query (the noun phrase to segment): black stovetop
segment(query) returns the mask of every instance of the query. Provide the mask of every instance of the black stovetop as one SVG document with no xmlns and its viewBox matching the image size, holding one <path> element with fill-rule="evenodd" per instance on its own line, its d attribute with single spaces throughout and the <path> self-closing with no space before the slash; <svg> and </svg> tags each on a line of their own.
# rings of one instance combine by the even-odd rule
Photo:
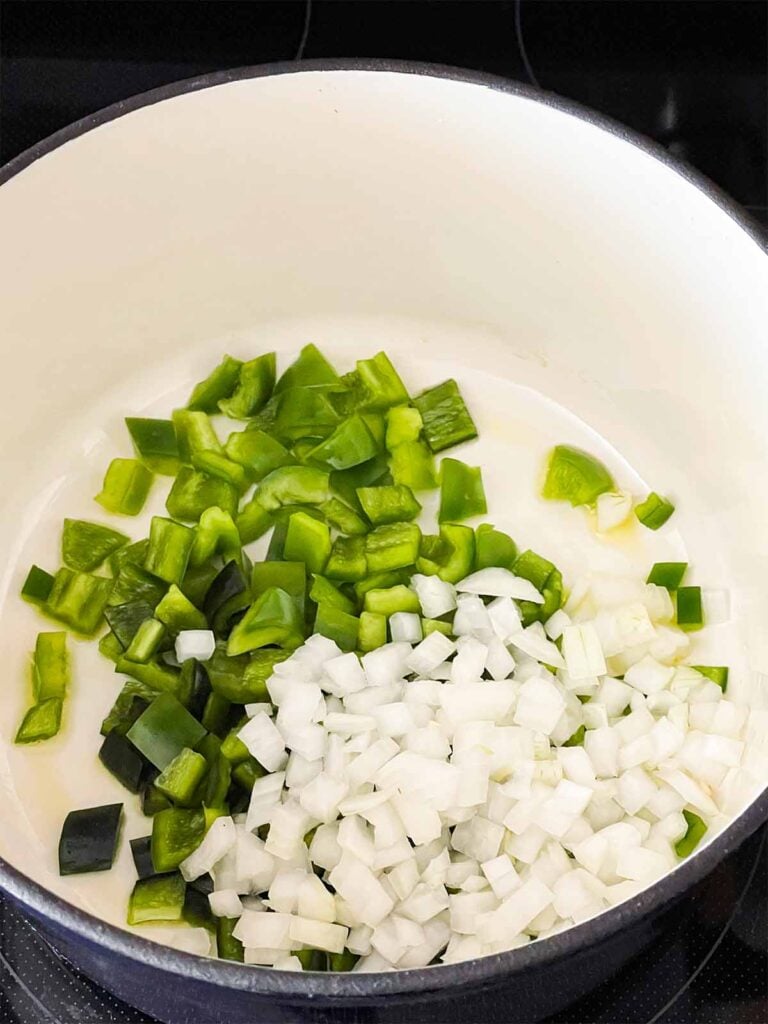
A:
<svg viewBox="0 0 768 1024">
<path fill-rule="evenodd" d="M 759 0 L 611 0 L 508 0 L 388 0 L 273 0 L 269 2 L 86 2 L 5 0 L 0 6 L 0 163 L 72 121 L 116 101 L 157 86 L 212 70 L 301 57 L 387 57 L 465 66 L 529 82 L 587 104 L 652 137 L 708 175 L 768 227 L 768 7 Z M 659 935 L 654 945 L 604 986 L 550 1020 L 552 1024 L 767 1024 L 768 1008 L 768 830 L 763 830 L 687 898 L 692 911 Z M 21 913 L 0 900 L 0 1024 L 145 1024 L 148 1018 L 111 998 L 57 957 Z"/>
</svg>

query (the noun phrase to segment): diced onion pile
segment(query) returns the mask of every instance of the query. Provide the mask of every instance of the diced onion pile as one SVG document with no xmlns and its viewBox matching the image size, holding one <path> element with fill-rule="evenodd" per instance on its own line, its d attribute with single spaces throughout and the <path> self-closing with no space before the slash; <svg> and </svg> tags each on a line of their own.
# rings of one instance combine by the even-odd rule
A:
<svg viewBox="0 0 768 1024">
<path fill-rule="evenodd" d="M 712 829 L 741 804 L 754 779 L 742 757 L 746 739 L 766 726 L 751 712 L 725 698 L 718 684 L 679 662 L 689 653 L 689 636 L 673 624 L 673 605 L 666 589 L 630 579 L 594 576 L 577 583 L 567 604 L 547 621 L 523 628 L 516 601 L 543 601 L 531 583 L 497 567 L 476 572 L 454 587 L 434 577 L 415 575 L 411 581 L 426 618 L 454 612 L 452 636 L 434 632 L 422 640 L 407 612 L 392 627 L 399 639 L 360 657 L 315 634 L 275 669 L 267 684 L 272 705 L 254 705 L 239 738 L 270 774 L 255 782 L 247 814 L 218 818 L 181 869 L 188 882 L 210 871 L 215 883 L 209 902 L 215 915 L 238 919 L 233 935 L 244 944 L 246 963 L 301 970 L 296 952 L 306 948 L 358 955 L 355 971 L 383 971 L 454 962 L 515 948 L 580 922 L 637 893 L 680 862 L 675 847 L 689 830 L 684 811 L 702 818 Z"/>
</svg>

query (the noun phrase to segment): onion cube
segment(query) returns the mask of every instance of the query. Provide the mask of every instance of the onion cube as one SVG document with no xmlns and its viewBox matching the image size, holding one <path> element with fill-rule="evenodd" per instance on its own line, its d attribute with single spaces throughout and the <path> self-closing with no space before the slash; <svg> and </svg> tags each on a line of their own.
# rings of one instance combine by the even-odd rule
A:
<svg viewBox="0 0 768 1024">
<path fill-rule="evenodd" d="M 287 761 L 287 755 L 283 738 L 274 723 L 268 715 L 262 713 L 250 719 L 238 733 L 238 737 L 247 748 L 250 754 L 269 772 L 275 772 L 283 768 Z"/>
</svg>

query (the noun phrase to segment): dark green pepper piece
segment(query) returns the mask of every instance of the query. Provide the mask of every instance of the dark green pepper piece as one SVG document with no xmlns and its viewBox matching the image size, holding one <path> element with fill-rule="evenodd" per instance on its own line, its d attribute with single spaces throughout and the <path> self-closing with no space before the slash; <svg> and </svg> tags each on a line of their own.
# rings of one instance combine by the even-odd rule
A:
<svg viewBox="0 0 768 1024">
<path fill-rule="evenodd" d="M 64 822 L 59 842 L 58 855 L 60 875 L 66 875 L 107 870 L 111 868 L 116 854 L 122 817 L 123 805 L 118 803 L 68 812 Z"/>
</svg>

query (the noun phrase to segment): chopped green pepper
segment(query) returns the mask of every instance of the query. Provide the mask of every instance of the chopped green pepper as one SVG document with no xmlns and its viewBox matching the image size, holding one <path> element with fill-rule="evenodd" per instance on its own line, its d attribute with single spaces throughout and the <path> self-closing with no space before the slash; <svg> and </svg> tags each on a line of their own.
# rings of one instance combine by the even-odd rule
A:
<svg viewBox="0 0 768 1024">
<path fill-rule="evenodd" d="M 244 963 L 244 948 L 240 940 L 233 936 L 233 932 L 238 922 L 238 918 L 222 918 L 217 918 L 216 925 L 217 953 L 219 958 L 240 963 Z"/>
<path fill-rule="evenodd" d="M 385 352 L 381 351 L 371 358 L 366 360 L 359 360 L 356 365 L 359 378 L 366 392 L 365 409 L 383 410 L 396 405 L 407 403 L 409 399 L 408 393 L 402 381 Z"/>
<path fill-rule="evenodd" d="M 264 768 L 253 758 L 249 757 L 247 761 L 239 762 L 232 770 L 232 777 L 236 784 L 242 789 L 248 792 L 252 790 L 255 783 L 259 778 L 263 778 L 267 774 Z"/>
<path fill-rule="evenodd" d="M 428 618 L 421 618 L 423 636 L 426 637 L 434 632 L 439 632 L 446 636 L 452 636 L 452 626 L 450 623 Z"/>
<path fill-rule="evenodd" d="M 153 608 L 149 603 L 143 600 L 135 600 L 119 605 L 110 605 L 105 608 L 105 617 L 121 646 L 120 657 L 123 650 L 128 648 L 142 623 L 153 617 Z"/>
<path fill-rule="evenodd" d="M 489 524 L 480 524 L 475 531 L 475 570 L 491 567 L 502 567 L 511 571 L 517 558 L 517 547 L 513 539 L 508 535 Z"/>
<path fill-rule="evenodd" d="M 413 523 L 394 523 L 378 527 L 365 537 L 365 555 L 367 562 L 367 567 L 370 572 L 378 572 L 395 569 L 414 564 L 418 558 L 421 535 L 419 527 Z M 332 575 L 329 566 L 328 575 Z"/>
<path fill-rule="evenodd" d="M 311 600 L 318 604 L 324 602 L 333 605 L 350 614 L 354 613 L 355 607 L 354 602 L 340 591 L 331 581 L 320 575 L 314 574 L 312 584 L 309 595 Z"/>
<path fill-rule="evenodd" d="M 358 647 L 361 652 L 368 652 L 384 645 L 387 639 L 387 619 L 384 614 L 364 610 L 359 616 L 358 639 Z"/>
<path fill-rule="evenodd" d="M 110 607 L 137 601 L 144 601 L 153 608 L 157 605 L 165 593 L 168 585 L 143 567 L 149 547 L 147 544 L 141 566 L 131 562 L 124 562 L 120 569 L 107 603 Z"/>
<path fill-rule="evenodd" d="M 694 812 L 684 809 L 683 814 L 687 824 L 687 830 L 684 836 L 675 843 L 675 850 L 679 858 L 683 858 L 689 856 L 698 845 L 708 829 L 706 824 L 702 818 Z"/>
<path fill-rule="evenodd" d="M 701 628 L 704 622 L 701 587 L 696 586 L 679 587 L 676 593 L 676 606 L 677 610 L 676 621 L 681 628 L 690 631 Z"/>
<path fill-rule="evenodd" d="M 276 469 L 296 464 L 295 458 L 281 443 L 263 431 L 247 430 L 232 433 L 227 440 L 225 447 L 226 456 L 231 460 L 243 466 L 252 480 L 259 481 Z"/>
<path fill-rule="evenodd" d="M 555 568 L 554 564 L 533 551 L 529 549 L 520 554 L 515 561 L 513 571 L 515 575 L 527 579 L 541 592 L 545 586 L 550 575 Z"/>
<path fill-rule="evenodd" d="M 172 517 L 179 520 L 196 522 L 207 508 L 216 505 L 233 516 L 237 514 L 239 498 L 237 489 L 226 481 L 187 466 L 183 466 L 176 477 L 166 501 L 166 508 Z"/>
<path fill-rule="evenodd" d="M 322 470 L 306 466 L 287 466 L 275 470 L 263 479 L 257 493 L 259 503 L 267 511 L 276 511 L 282 506 L 294 504 L 301 505 L 305 504 L 316 505 L 328 500 L 331 496 L 328 473 Z"/>
<path fill-rule="evenodd" d="M 270 513 L 263 508 L 259 501 L 258 496 L 253 498 L 238 512 L 235 521 L 242 545 L 249 544 L 256 540 L 269 530 L 273 525 L 273 519 Z"/>
<path fill-rule="evenodd" d="M 675 510 L 675 506 L 666 498 L 661 496 L 655 492 L 651 492 L 645 501 L 635 506 L 635 514 L 642 525 L 651 530 L 656 530 L 666 523 Z"/>
<path fill-rule="evenodd" d="M 290 516 L 282 556 L 289 561 L 304 562 L 309 572 L 322 574 L 331 552 L 330 530 L 326 524 L 313 518 L 301 511 Z"/>
<path fill-rule="evenodd" d="M 337 373 L 313 343 L 303 347 L 297 358 L 282 374 L 275 387 L 275 393 L 280 393 L 293 388 L 304 388 L 312 386 L 338 384 L 339 378 Z"/>
<path fill-rule="evenodd" d="M 414 404 L 422 416 L 424 433 L 429 448 L 435 453 L 463 442 L 477 437 L 477 430 L 465 404 L 455 380 L 450 379 L 426 391 L 414 399 Z"/>
<path fill-rule="evenodd" d="M 286 561 L 284 562 L 263 562 L 254 564 L 251 576 L 251 590 L 254 598 L 258 597 L 271 587 L 279 587 L 292 597 L 300 615 L 304 615 L 307 582 L 305 565 L 303 561 Z"/>
<path fill-rule="evenodd" d="M 193 749 L 205 734 L 205 729 L 171 693 L 160 693 L 127 732 L 127 737 L 140 753 L 161 771 L 186 747 Z"/>
<path fill-rule="evenodd" d="M 345 581 L 356 581 L 361 579 L 367 574 L 366 541 L 364 537 L 360 536 L 344 537 L 338 536 L 333 544 L 325 570 L 325 575 L 330 578 Z"/>
<path fill-rule="evenodd" d="M 280 394 L 273 431 L 279 439 L 292 442 L 308 437 L 326 437 L 333 432 L 339 422 L 339 416 L 324 391 L 312 388 L 292 388 Z"/>
<path fill-rule="evenodd" d="M 142 463 L 151 471 L 158 474 L 173 476 L 178 472 L 180 462 L 178 445 L 174 425 L 171 420 L 128 417 L 125 421 L 135 449 Z"/>
<path fill-rule="evenodd" d="M 135 565 L 143 566 L 149 542 L 147 537 L 137 542 L 128 545 L 115 551 L 109 558 L 109 565 L 113 575 L 118 576 L 126 563 L 131 563 Z"/>
<path fill-rule="evenodd" d="M 400 405 L 388 409 L 386 416 L 386 448 L 391 451 L 401 444 L 418 440 L 422 429 L 423 423 L 419 410 L 410 405 Z"/>
<path fill-rule="evenodd" d="M 654 564 L 647 578 L 647 583 L 662 586 L 671 591 L 675 591 L 681 584 L 689 563 L 677 562 L 661 562 Z"/>
<path fill-rule="evenodd" d="M 178 670 L 155 660 L 150 660 L 145 663 L 131 660 L 123 656 L 117 660 L 115 671 L 128 675 L 152 688 L 158 693 L 162 692 L 169 693 L 179 696 L 183 695 L 181 687 L 182 681 Z"/>
<path fill-rule="evenodd" d="M 314 628 L 314 633 L 323 635 L 335 641 L 341 650 L 347 652 L 355 650 L 357 645 L 359 622 L 358 618 L 343 611 L 339 608 L 326 602 L 322 602 L 318 605 Z"/>
<path fill-rule="evenodd" d="M 393 480 L 397 484 L 406 485 L 415 490 L 430 490 L 435 488 L 438 482 L 433 455 L 425 443 L 420 440 L 401 442 L 391 450 L 389 464 Z"/>
<path fill-rule="evenodd" d="M 337 498 L 332 498 L 328 501 L 324 502 L 319 506 L 319 510 L 323 515 L 329 524 L 341 533 L 348 535 L 362 535 L 368 532 L 370 528 L 369 524 L 351 508 Z"/>
<path fill-rule="evenodd" d="M 244 467 L 238 463 L 231 460 L 225 455 L 215 451 L 204 451 L 192 454 L 192 467 L 211 477 L 223 481 L 231 486 L 239 495 L 243 495 L 251 485 L 251 480 Z"/>
<path fill-rule="evenodd" d="M 68 625 L 77 632 L 88 635 L 94 633 L 101 623 L 106 605 L 113 587 L 113 580 L 78 572 L 63 567 L 57 571 L 44 609 L 51 617 Z"/>
<path fill-rule="evenodd" d="M 563 746 L 568 747 L 583 746 L 586 732 L 586 728 L 583 724 L 564 742 Z"/>
<path fill-rule="evenodd" d="M 275 386 L 276 372 L 276 353 L 271 352 L 244 363 L 240 367 L 238 381 L 231 398 L 225 398 L 219 401 L 219 410 L 234 419 L 249 419 L 261 411 L 271 396 Z"/>
<path fill-rule="evenodd" d="M 36 565 L 32 565 L 23 584 L 21 592 L 21 597 L 33 604 L 44 604 L 47 600 L 54 583 L 54 577 Z"/>
<path fill-rule="evenodd" d="M 190 465 L 193 455 L 207 450 L 222 453 L 223 449 L 209 416 L 203 412 L 184 409 L 176 409 L 172 415 L 172 420 L 176 434 L 180 462 Z"/>
<path fill-rule="evenodd" d="M 115 634 L 110 629 L 99 641 L 98 648 L 100 653 L 106 658 L 115 662 L 122 656 L 124 649 L 122 645 Z"/>
<path fill-rule="evenodd" d="M 310 451 L 310 457 L 314 462 L 336 470 L 344 470 L 367 462 L 377 454 L 379 447 L 362 415 L 356 414 L 345 420 L 324 440 Z"/>
<path fill-rule="evenodd" d="M 201 721 L 205 728 L 219 736 L 225 731 L 232 707 L 230 701 L 218 693 L 212 692 L 206 702 Z"/>
<path fill-rule="evenodd" d="M 270 645 L 275 645 L 285 648 L 292 649 L 302 644 L 304 639 L 303 626 L 293 597 L 278 587 L 271 587 L 258 597 L 231 632 L 227 647 L 227 653 L 230 657 Z"/>
<path fill-rule="evenodd" d="M 195 567 L 203 565 L 216 554 L 221 554 L 226 562 L 235 561 L 238 565 L 242 564 L 242 557 L 240 535 L 230 513 L 216 506 L 211 506 L 203 512 L 194 535 L 194 541 L 190 555 L 190 564 Z"/>
<path fill-rule="evenodd" d="M 139 879 L 151 877 L 155 874 L 151 859 L 151 836 L 148 835 L 143 837 L 132 839 L 129 844 L 137 875 Z"/>
<path fill-rule="evenodd" d="M 150 783 L 143 789 L 141 801 L 142 812 L 146 817 L 151 817 L 163 810 L 169 809 L 171 805 L 167 798 L 157 790 L 154 784 Z M 154 866 L 151 873 L 154 874 Z"/>
<path fill-rule="evenodd" d="M 152 860 L 156 872 L 160 873 L 174 871 L 195 850 L 202 840 L 205 830 L 205 817 L 202 811 L 172 807 L 158 812 L 153 817 L 151 848 Z"/>
<path fill-rule="evenodd" d="M 419 557 L 416 562 L 416 571 L 429 575 L 437 575 L 446 582 L 456 583 L 471 573 L 475 555 L 475 534 L 471 528 L 457 524 L 446 523 L 440 525 L 440 538 L 448 544 L 450 553 L 447 557 L 443 556 L 438 561 L 423 557 Z"/>
<path fill-rule="evenodd" d="M 63 824 L 58 848 L 59 872 L 61 876 L 95 871 L 111 869 L 116 854 L 122 817 L 123 804 L 117 803 L 68 812 Z"/>
<path fill-rule="evenodd" d="M 221 745 L 221 754 L 233 765 L 247 760 L 250 756 L 249 750 L 239 738 L 238 734 L 248 720 L 246 717 L 242 717 L 228 733 Z"/>
<path fill-rule="evenodd" d="M 138 880 L 135 884 L 129 900 L 127 923 L 132 926 L 152 922 L 176 922 L 182 920 L 186 891 L 186 884 L 181 874 L 175 873 L 155 876 Z"/>
<path fill-rule="evenodd" d="M 391 482 L 388 470 L 388 460 L 386 454 L 382 452 L 367 462 L 346 470 L 332 471 L 330 475 L 330 486 L 335 495 L 342 499 L 345 503 L 358 512 L 362 511 L 356 492 L 358 487 L 368 486 Z"/>
<path fill-rule="evenodd" d="M 23 718 L 15 737 L 14 742 L 18 744 L 33 743 L 51 738 L 57 734 L 60 728 L 63 703 L 61 698 L 53 697 L 35 704 L 28 709 Z"/>
<path fill-rule="evenodd" d="M 387 589 L 374 589 L 367 592 L 364 598 L 364 611 L 373 612 L 388 616 L 400 612 L 420 612 L 420 603 L 415 593 L 406 586 L 402 585 L 397 585 Z"/>
<path fill-rule="evenodd" d="M 219 402 L 230 397 L 235 389 L 239 379 L 242 362 L 226 354 L 220 364 L 216 366 L 209 376 L 195 386 L 187 403 L 187 408 L 193 411 L 200 411 L 208 413 L 218 413 Z"/>
<path fill-rule="evenodd" d="M 384 589 L 409 582 L 410 574 L 407 569 L 397 569 L 399 570 L 386 571 L 373 574 L 362 579 L 354 584 L 354 590 L 357 600 L 362 601 L 367 593 L 371 590 L 378 589 Z"/>
<path fill-rule="evenodd" d="M 328 954 L 328 966 L 330 971 L 341 972 L 347 972 L 352 971 L 359 958 L 358 956 L 345 949 L 342 953 L 334 953 Z"/>
<path fill-rule="evenodd" d="M 195 607 L 192 603 L 175 584 L 171 584 L 167 592 L 155 609 L 154 615 L 173 634 L 186 630 L 193 630 L 206 629 L 208 625 L 205 615 Z"/>
<path fill-rule="evenodd" d="M 247 584 L 241 568 L 235 561 L 230 561 L 214 578 L 203 600 L 203 612 L 215 633 L 220 634 L 226 633 L 233 615 L 246 609 L 251 603 L 251 599 Z"/>
<path fill-rule="evenodd" d="M 102 735 L 108 735 L 112 730 L 124 735 L 157 694 L 157 690 L 146 684 L 135 680 L 126 680 L 114 704 L 102 723 L 100 731 Z"/>
<path fill-rule="evenodd" d="M 155 787 L 176 805 L 188 806 L 199 784 L 207 772 L 207 762 L 203 756 L 189 748 L 185 747 L 167 764 L 155 781 Z"/>
<path fill-rule="evenodd" d="M 195 535 L 194 531 L 169 519 L 155 516 L 151 519 L 149 545 L 144 565 L 145 570 L 168 583 L 180 584 L 184 576 L 194 542 Z"/>
<path fill-rule="evenodd" d="M 140 624 L 125 653 L 125 659 L 135 662 L 145 664 L 157 653 L 166 637 L 166 630 L 163 623 L 154 618 L 147 618 Z"/>
<path fill-rule="evenodd" d="M 568 501 L 572 506 L 592 505 L 600 494 L 615 489 L 615 483 L 610 473 L 602 463 L 590 454 L 572 446 L 558 445 L 550 453 L 542 495 L 545 499 Z"/>
<path fill-rule="evenodd" d="M 141 787 L 142 777 L 144 773 L 145 763 L 142 757 L 125 737 L 116 731 L 112 731 L 105 737 L 98 754 L 100 761 L 119 782 L 132 793 L 138 793 Z"/>
<path fill-rule="evenodd" d="M 139 460 L 116 458 L 111 461 L 107 469 L 100 493 L 94 499 L 108 511 L 115 514 L 136 515 L 141 512 L 150 490 L 153 478 L 152 473 Z"/>
<path fill-rule="evenodd" d="M 727 688 L 729 672 L 728 667 L 720 666 L 693 665 L 692 668 L 699 673 L 717 684 L 724 693 Z"/>
<path fill-rule="evenodd" d="M 460 461 L 452 458 L 444 458 L 440 465 L 441 492 L 438 519 L 439 523 L 460 521 L 476 515 L 481 515 L 488 512 L 480 467 L 471 467 Z"/>
<path fill-rule="evenodd" d="M 374 526 L 410 520 L 416 517 L 421 510 L 421 506 L 408 486 L 401 485 L 390 485 L 374 487 L 362 487 L 357 489 L 357 495 L 363 510 Z"/>
<path fill-rule="evenodd" d="M 33 663 L 34 667 L 33 678 L 33 696 L 36 704 L 53 697 L 64 699 L 70 680 L 69 660 L 67 650 L 67 636 L 65 632 L 42 632 L 37 636 Z"/>
</svg>

